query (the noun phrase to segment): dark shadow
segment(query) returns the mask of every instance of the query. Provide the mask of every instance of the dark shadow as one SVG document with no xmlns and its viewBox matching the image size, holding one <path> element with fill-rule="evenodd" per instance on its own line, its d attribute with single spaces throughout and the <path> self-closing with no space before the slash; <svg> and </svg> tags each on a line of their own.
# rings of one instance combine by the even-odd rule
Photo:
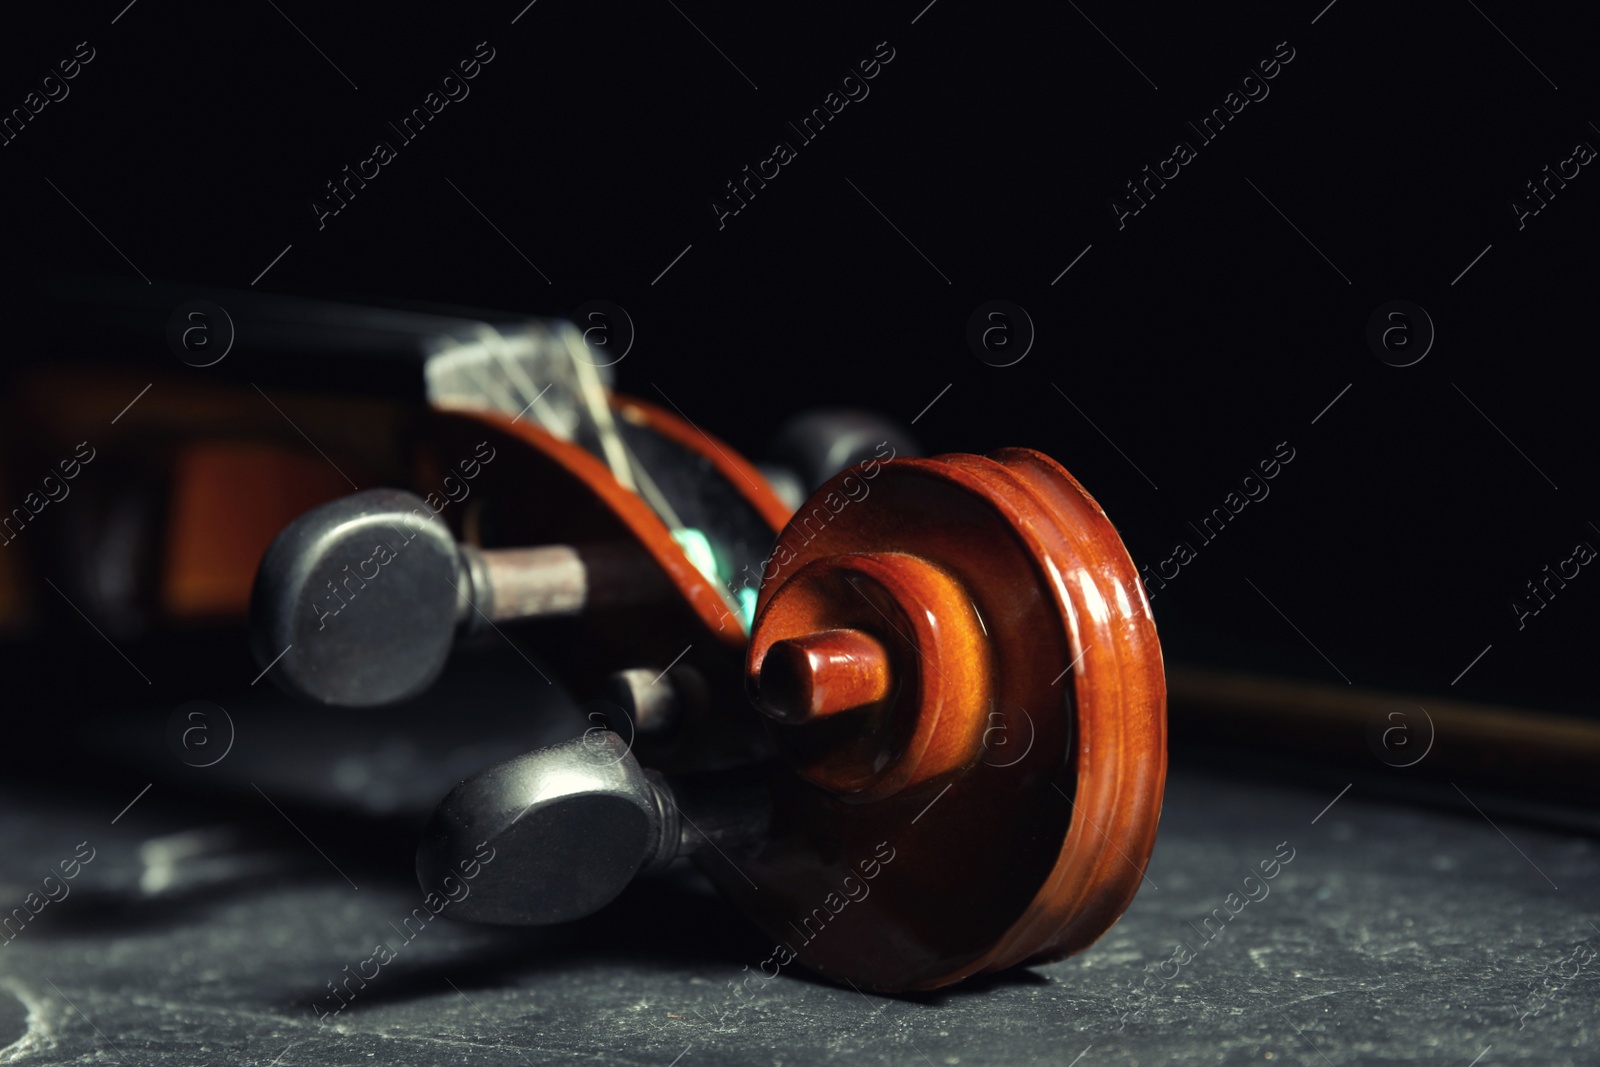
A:
<svg viewBox="0 0 1600 1067">
<path fill-rule="evenodd" d="M 504 988 L 531 974 L 575 969 L 594 963 L 613 962 L 672 969 L 687 965 L 724 964 L 732 971 L 764 957 L 770 946 L 735 910 L 688 871 L 638 881 L 601 912 L 569 924 L 547 928 L 471 927 L 494 935 L 445 959 L 412 965 L 397 937 L 385 941 L 399 952 L 363 988 L 352 980 L 349 1013 L 438 995 L 447 978 L 462 990 Z M 300 1011 L 337 1005 L 325 989 L 287 993 L 286 1001 Z M 346 965 L 356 974 L 358 961 L 342 960 L 328 965 L 329 979 L 340 978 Z M 414 939 L 435 936 L 424 926 Z"/>
</svg>

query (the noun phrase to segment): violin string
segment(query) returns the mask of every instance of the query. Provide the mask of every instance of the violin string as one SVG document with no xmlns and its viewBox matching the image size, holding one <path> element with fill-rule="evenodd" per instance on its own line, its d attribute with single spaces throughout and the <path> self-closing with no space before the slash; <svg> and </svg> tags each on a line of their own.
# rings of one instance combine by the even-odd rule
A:
<svg viewBox="0 0 1600 1067">
<path fill-rule="evenodd" d="M 467 375 L 475 382 L 491 406 L 514 407 L 515 401 L 506 392 L 503 386 L 486 373 L 475 360 L 462 360 L 462 366 Z"/>
<path fill-rule="evenodd" d="M 579 352 L 587 352 L 587 344 L 572 324 L 562 323 L 560 329 L 568 363 L 578 383 L 580 396 L 598 436 L 603 455 L 618 482 L 631 491 L 638 493 L 639 487 L 633 475 L 633 469 L 612 416 L 604 389 L 593 364 L 581 358 Z"/>
<path fill-rule="evenodd" d="M 494 359 L 506 377 L 513 399 L 512 404 L 506 413 L 515 416 L 533 402 L 529 398 L 540 392 L 508 351 L 509 346 L 504 336 L 498 329 L 488 322 L 480 322 L 475 325 L 479 340 Z"/>
</svg>

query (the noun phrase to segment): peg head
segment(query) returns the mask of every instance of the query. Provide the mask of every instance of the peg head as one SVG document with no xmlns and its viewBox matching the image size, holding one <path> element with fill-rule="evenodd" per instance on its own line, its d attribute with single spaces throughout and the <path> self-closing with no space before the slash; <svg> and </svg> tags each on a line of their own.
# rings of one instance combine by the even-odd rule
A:
<svg viewBox="0 0 1600 1067">
<path fill-rule="evenodd" d="M 274 539 L 258 569 L 251 605 L 251 646 L 257 662 L 280 687 L 296 696 L 330 705 L 371 706 L 393 703 L 421 693 L 439 675 L 451 650 L 458 621 L 470 608 L 471 585 L 462 553 L 450 530 L 419 497 L 396 489 L 373 489 L 324 504 L 299 517 Z"/>
</svg>

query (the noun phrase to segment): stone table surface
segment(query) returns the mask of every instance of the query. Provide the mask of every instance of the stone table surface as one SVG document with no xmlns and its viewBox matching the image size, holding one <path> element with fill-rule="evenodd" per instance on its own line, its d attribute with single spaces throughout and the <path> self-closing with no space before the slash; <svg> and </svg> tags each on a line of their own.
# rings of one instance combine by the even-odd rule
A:
<svg viewBox="0 0 1600 1067">
<path fill-rule="evenodd" d="M 209 1065 L 610 1063 L 689 1067 L 714 1064 L 1082 1064 L 1600 1064 L 1599 854 L 1591 834 L 1479 809 L 1453 792 L 1430 803 L 1400 803 L 1365 786 L 1287 785 L 1266 775 L 1179 765 L 1169 783 L 1159 839 L 1144 887 L 1120 922 L 1093 948 L 1071 959 L 925 995 L 889 999 L 834 986 L 791 966 L 773 980 L 748 980 L 770 949 L 687 865 L 635 885 L 603 913 L 567 927 L 522 932 L 408 918 L 422 903 L 409 863 L 419 819 L 456 778 L 580 724 L 553 716 L 540 733 L 520 703 L 466 725 L 444 697 L 405 716 L 335 722 L 259 694 L 230 704 L 228 757 L 207 769 L 181 765 L 158 742 L 168 708 L 87 723 L 84 745 L 46 760 L 37 777 L 0 786 L 0 900 L 5 908 L 40 908 L 0 949 L 0 1063 Z M 369 962 L 381 942 L 390 957 L 346 1002 L 330 990 Z M 1262 898 L 1241 905 L 1245 878 L 1263 862 L 1284 859 Z M 46 874 L 77 859 L 75 879 L 47 883 Z"/>
</svg>

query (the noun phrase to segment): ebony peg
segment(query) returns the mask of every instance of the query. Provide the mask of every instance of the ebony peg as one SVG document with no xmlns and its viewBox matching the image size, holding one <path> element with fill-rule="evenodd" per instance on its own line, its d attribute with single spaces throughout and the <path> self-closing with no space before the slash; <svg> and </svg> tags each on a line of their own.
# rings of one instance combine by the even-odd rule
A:
<svg viewBox="0 0 1600 1067">
<path fill-rule="evenodd" d="M 846 468 L 871 460 L 921 455 L 920 448 L 910 433 L 896 422 L 871 412 L 849 409 L 822 409 L 804 413 L 789 420 L 781 429 L 768 450 L 776 466 L 768 476 L 782 491 L 790 477 L 798 481 L 799 498 L 791 501 L 795 507 L 815 489 Z"/>
<path fill-rule="evenodd" d="M 451 905 L 451 918 L 499 924 L 544 925 L 569 921 L 593 913 L 610 902 L 640 873 L 658 869 L 711 843 L 729 853 L 764 836 L 767 817 L 760 790 L 688 788 L 642 768 L 620 735 L 595 728 L 577 739 L 540 749 L 489 768 L 461 783 L 443 800 L 425 826 L 417 857 L 417 875 L 423 889 L 441 893 L 445 878 L 476 870 L 469 893 Z M 493 858 L 479 866 L 485 844 Z"/>
<path fill-rule="evenodd" d="M 480 549 L 456 542 L 448 526 L 416 495 L 395 489 L 372 489 L 319 506 L 286 527 L 271 544 L 258 569 L 251 605 L 251 647 L 257 661 L 281 688 L 299 697 L 330 705 L 373 706 L 401 701 L 422 692 L 441 672 L 456 637 L 505 621 L 578 615 L 597 607 L 639 602 L 660 595 L 659 583 L 640 554 L 628 546 Z"/>
</svg>

